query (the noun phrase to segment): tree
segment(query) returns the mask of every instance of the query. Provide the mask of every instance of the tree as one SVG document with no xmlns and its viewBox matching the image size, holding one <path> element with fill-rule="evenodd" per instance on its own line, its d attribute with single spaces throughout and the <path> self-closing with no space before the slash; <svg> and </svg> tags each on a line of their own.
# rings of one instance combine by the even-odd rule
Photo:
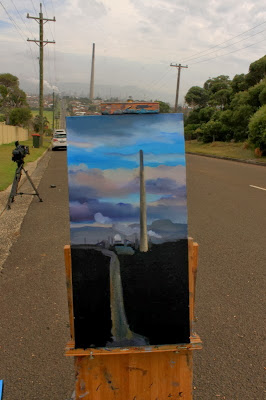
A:
<svg viewBox="0 0 266 400">
<path fill-rule="evenodd" d="M 249 132 L 249 141 L 257 147 L 261 148 L 260 149 L 263 153 L 263 155 L 266 155 L 266 105 L 263 105 L 250 119 L 249 126 L 248 124 Z"/>
<path fill-rule="evenodd" d="M 18 108 L 27 106 L 26 95 L 24 91 L 19 88 L 19 81 L 17 77 L 13 75 L 8 73 L 3 73 L 5 74 L 0 74 L 0 109 L 5 115 L 7 123 L 9 120 L 9 114 L 13 108 Z"/>
<path fill-rule="evenodd" d="M 262 105 L 260 101 L 260 95 L 262 91 L 266 88 L 266 78 L 265 80 L 253 86 L 248 89 L 249 99 L 249 101 L 248 101 L 251 106 L 254 107 L 254 111 L 256 110 Z"/>
<path fill-rule="evenodd" d="M 266 104 L 266 84 L 264 88 L 260 93 L 259 98 L 259 100 L 261 105 L 262 105 Z"/>
<path fill-rule="evenodd" d="M 246 80 L 248 87 L 254 86 L 255 85 L 261 81 L 266 75 L 266 55 L 264 56 L 258 60 L 250 64 L 248 73 L 246 76 Z"/>
<path fill-rule="evenodd" d="M 159 109 L 160 113 L 169 113 L 171 110 L 170 104 L 165 102 L 156 100 L 157 101 L 159 102 Z"/>
<path fill-rule="evenodd" d="M 29 121 L 32 117 L 31 111 L 28 107 L 25 107 L 21 108 L 15 108 L 10 112 L 9 116 L 9 120 L 11 125 L 20 126 L 26 126 Z"/>
<path fill-rule="evenodd" d="M 211 107 L 200 108 L 198 115 L 200 122 L 208 122 L 211 118 L 215 111 L 215 109 Z"/>
<path fill-rule="evenodd" d="M 236 92 L 244 91 L 248 89 L 248 85 L 245 78 L 245 74 L 243 74 L 237 75 L 239 74 L 235 75 L 231 83 L 231 88 L 232 86 L 233 93 L 238 93 Z"/>
<path fill-rule="evenodd" d="M 193 107 L 198 106 L 198 107 L 202 107 L 206 106 L 207 103 L 209 98 L 208 94 L 206 90 L 198 86 L 192 86 L 188 91 L 185 97 L 185 100 L 188 105 Z"/>
<path fill-rule="evenodd" d="M 34 118 L 33 123 L 33 127 L 35 132 L 38 133 L 40 131 L 41 125 L 41 120 L 40 115 L 36 115 Z M 48 128 L 49 122 L 45 116 L 43 118 L 43 126 L 44 128 Z"/>
<path fill-rule="evenodd" d="M 221 89 L 214 93 L 211 97 L 211 103 L 218 106 L 223 110 L 225 106 L 229 104 L 232 92 L 231 88 L 229 89 Z"/>
<path fill-rule="evenodd" d="M 204 89 L 209 92 L 210 95 L 215 93 L 223 89 L 229 89 L 231 85 L 231 82 L 229 76 L 221 75 L 220 76 L 213 78 L 209 78 L 204 84 Z"/>
<path fill-rule="evenodd" d="M 234 138 L 236 141 L 240 141 L 245 140 L 248 136 L 248 125 L 250 118 L 254 112 L 252 107 L 248 104 L 245 104 L 238 107 L 238 108 L 233 111 L 232 119 L 234 130 Z"/>
<path fill-rule="evenodd" d="M 203 131 L 202 139 L 204 143 L 213 142 L 211 141 L 220 140 L 224 140 L 225 138 L 226 131 L 225 131 L 224 127 L 220 121 L 213 121 L 211 120 L 204 125 L 202 129 Z"/>
</svg>

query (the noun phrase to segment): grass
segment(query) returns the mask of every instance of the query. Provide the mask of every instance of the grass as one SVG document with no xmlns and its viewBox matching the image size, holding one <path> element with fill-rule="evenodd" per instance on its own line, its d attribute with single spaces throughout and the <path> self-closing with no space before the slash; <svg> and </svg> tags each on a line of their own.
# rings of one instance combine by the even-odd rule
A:
<svg viewBox="0 0 266 400">
<path fill-rule="evenodd" d="M 244 144 L 243 142 L 237 143 L 220 142 L 206 143 L 199 142 L 195 140 L 186 141 L 186 151 L 189 152 L 198 153 L 223 157 L 227 157 L 231 158 L 247 160 L 254 160 L 259 162 L 266 163 L 266 157 L 256 157 L 253 149 L 249 148 L 245 148 Z"/>
<path fill-rule="evenodd" d="M 0 168 L 0 191 L 5 190 L 12 182 L 14 178 L 16 167 L 17 164 L 11 160 L 12 156 L 12 152 L 15 147 L 13 142 L 9 144 L 4 144 L 0 145 L 0 161 L 1 159 Z M 29 148 L 30 154 L 25 156 L 25 165 L 30 162 L 32 162 L 38 159 L 50 145 L 52 139 L 43 137 L 43 146 L 39 148 L 32 148 L 32 139 L 26 141 L 22 141 L 19 143 L 30 147 Z"/>
<path fill-rule="evenodd" d="M 44 110 L 43 113 L 44 117 L 46 117 L 49 122 L 49 128 L 52 129 L 53 115 L 53 111 Z M 33 118 L 37 115 L 39 115 L 39 111 L 37 110 L 31 110 L 33 117 Z"/>
</svg>

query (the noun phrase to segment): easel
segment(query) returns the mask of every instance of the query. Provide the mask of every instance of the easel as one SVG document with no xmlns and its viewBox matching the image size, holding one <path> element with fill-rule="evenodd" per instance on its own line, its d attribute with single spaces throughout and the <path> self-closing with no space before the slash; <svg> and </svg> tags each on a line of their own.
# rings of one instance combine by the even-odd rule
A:
<svg viewBox="0 0 266 400">
<path fill-rule="evenodd" d="M 66 272 L 71 341 L 67 345 L 65 355 L 74 357 L 76 376 L 75 400 L 173 400 L 192 400 L 192 372 L 193 350 L 202 348 L 200 338 L 193 331 L 195 295 L 195 288 L 198 258 L 198 245 L 190 238 L 188 242 L 189 258 L 189 296 L 190 318 L 190 343 L 175 345 L 104 349 L 75 349 L 74 342 L 74 322 L 72 290 L 71 250 L 69 244 L 64 248 Z"/>
</svg>

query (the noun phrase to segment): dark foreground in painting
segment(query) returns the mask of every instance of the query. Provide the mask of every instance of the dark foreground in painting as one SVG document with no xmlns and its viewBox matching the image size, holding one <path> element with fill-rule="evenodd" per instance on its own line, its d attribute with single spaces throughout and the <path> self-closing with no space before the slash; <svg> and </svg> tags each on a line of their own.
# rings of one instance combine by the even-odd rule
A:
<svg viewBox="0 0 266 400">
<path fill-rule="evenodd" d="M 189 343 L 188 254 L 187 239 L 182 239 L 175 242 L 167 242 L 160 244 L 152 244 L 148 252 L 141 252 L 137 249 L 119 248 L 114 245 L 106 249 L 99 246 L 85 245 L 71 245 L 72 261 L 73 295 L 75 322 L 75 348 L 136 346 L 145 345 L 159 345 L 183 343 Z"/>
</svg>

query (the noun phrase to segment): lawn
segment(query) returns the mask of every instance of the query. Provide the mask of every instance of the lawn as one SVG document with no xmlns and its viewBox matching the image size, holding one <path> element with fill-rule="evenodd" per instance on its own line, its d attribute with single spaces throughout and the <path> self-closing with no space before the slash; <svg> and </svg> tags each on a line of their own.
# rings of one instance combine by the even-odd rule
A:
<svg viewBox="0 0 266 400">
<path fill-rule="evenodd" d="M 266 157 L 256 157 L 253 149 L 249 148 L 245 148 L 244 143 L 240 142 L 240 143 L 217 142 L 209 143 L 204 143 L 193 140 L 191 141 L 186 141 L 186 151 L 189 152 L 205 154 L 238 159 L 249 160 L 254 160 L 259 162 L 266 163 Z"/>
<path fill-rule="evenodd" d="M 1 159 L 0 168 L 0 191 L 2 191 L 8 187 L 13 181 L 17 164 L 11 160 L 12 156 L 12 152 L 15 147 L 13 142 L 9 144 L 4 144 L 0 145 L 0 161 Z M 43 147 L 37 148 L 32 148 L 32 139 L 26 141 L 22 141 L 19 143 L 30 147 L 29 148 L 30 154 L 25 156 L 25 165 L 30 162 L 32 162 L 39 158 L 50 145 L 52 139 L 48 138 L 43 138 Z"/>
</svg>

